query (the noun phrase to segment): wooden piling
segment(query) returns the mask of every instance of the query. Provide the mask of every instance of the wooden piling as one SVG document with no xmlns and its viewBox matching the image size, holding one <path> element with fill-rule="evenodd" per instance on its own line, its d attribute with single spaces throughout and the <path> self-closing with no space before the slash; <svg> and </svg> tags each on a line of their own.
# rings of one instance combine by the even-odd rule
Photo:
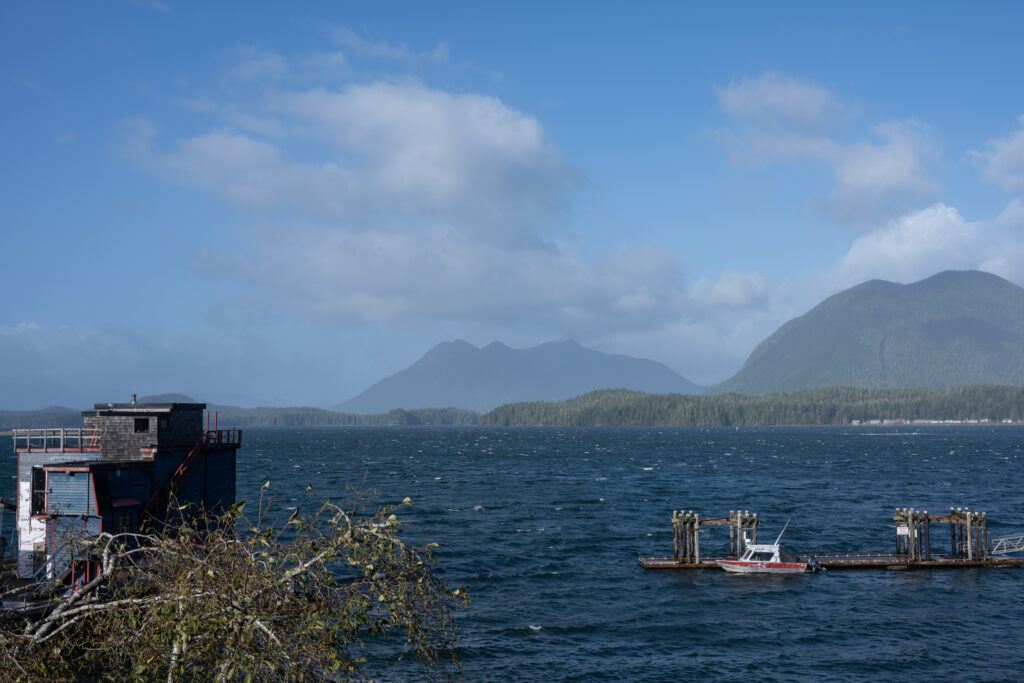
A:
<svg viewBox="0 0 1024 683">
<path fill-rule="evenodd" d="M 694 542 L 694 562 L 698 564 L 700 563 L 699 529 L 699 514 L 694 516 L 693 534 Z"/>
<path fill-rule="evenodd" d="M 733 511 L 729 510 L 729 555 L 734 556 L 736 555 L 734 543 L 734 532 L 739 532 L 738 521 Z"/>
<path fill-rule="evenodd" d="M 949 507 L 949 515 L 935 515 L 913 508 L 896 508 L 892 518 L 898 529 L 906 529 L 904 534 L 897 532 L 896 553 L 802 553 L 797 555 L 806 559 L 814 557 L 821 566 L 829 569 L 880 568 L 1000 567 L 1007 566 L 1024 567 L 1024 557 L 991 557 L 986 513 L 973 511 L 965 507 Z M 673 535 L 673 557 L 654 556 L 640 557 L 640 564 L 646 568 L 691 568 L 715 566 L 717 560 L 725 557 L 709 555 L 701 550 L 700 531 L 703 527 L 729 526 L 729 557 L 742 556 L 744 539 L 756 543 L 759 523 L 758 515 L 745 510 L 730 510 L 727 518 L 704 517 L 693 511 L 677 510 L 672 513 Z M 950 554 L 932 554 L 930 530 L 932 524 L 950 524 Z"/>
<path fill-rule="evenodd" d="M 927 511 L 924 511 L 924 523 L 925 545 L 925 561 L 931 561 L 932 557 L 930 543 L 930 519 Z"/>
<path fill-rule="evenodd" d="M 982 542 L 982 546 L 984 550 L 984 555 L 983 559 L 988 560 L 989 558 L 989 543 L 987 525 L 987 512 L 982 512 L 982 533 L 983 537 Z"/>
</svg>

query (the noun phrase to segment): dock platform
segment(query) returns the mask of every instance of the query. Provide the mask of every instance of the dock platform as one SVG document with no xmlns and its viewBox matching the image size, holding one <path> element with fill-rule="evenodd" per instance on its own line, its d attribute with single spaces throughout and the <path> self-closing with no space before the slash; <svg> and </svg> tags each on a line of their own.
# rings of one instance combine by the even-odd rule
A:
<svg viewBox="0 0 1024 683">
<path fill-rule="evenodd" d="M 883 553 L 862 553 L 816 554 L 796 553 L 797 557 L 805 561 L 813 558 L 819 566 L 828 570 L 879 569 L 901 570 L 906 569 L 931 569 L 979 567 L 1024 567 L 1024 557 L 975 559 L 956 558 L 933 556 L 931 560 L 912 559 L 908 556 Z M 737 556 L 702 556 L 698 562 L 680 560 L 670 556 L 640 556 L 637 564 L 646 569 L 668 569 L 675 570 L 698 569 L 718 569 L 717 560 L 736 560 Z"/>
<path fill-rule="evenodd" d="M 912 508 L 897 508 L 892 518 L 895 523 L 895 552 L 793 553 L 801 560 L 825 569 L 835 570 L 854 569 L 922 569 L 1024 567 L 1024 556 L 1006 557 L 1012 553 L 1024 553 L 1024 533 L 989 539 L 987 513 L 958 508 L 949 508 L 949 514 L 932 515 Z M 747 510 L 730 510 L 727 517 L 706 517 L 690 511 L 681 510 L 672 512 L 673 542 L 673 556 L 640 556 L 637 564 L 646 569 L 688 569 L 719 568 L 718 560 L 738 560 L 747 544 L 756 544 L 760 517 Z M 701 553 L 701 536 L 715 527 L 727 527 L 729 545 L 725 556 Z M 944 535 L 950 540 L 946 551 L 933 551 L 933 541 Z M 943 527 L 949 530 L 943 534 L 937 533 Z"/>
</svg>

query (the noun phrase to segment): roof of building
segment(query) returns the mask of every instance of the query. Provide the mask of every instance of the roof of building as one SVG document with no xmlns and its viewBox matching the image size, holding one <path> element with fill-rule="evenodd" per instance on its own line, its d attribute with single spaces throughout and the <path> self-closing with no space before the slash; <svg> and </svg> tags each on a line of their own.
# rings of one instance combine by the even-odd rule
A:
<svg viewBox="0 0 1024 683">
<path fill-rule="evenodd" d="M 88 471 L 112 469 L 122 469 L 131 468 L 152 467 L 153 463 L 149 460 L 82 460 L 78 461 L 68 461 L 56 463 L 50 463 L 40 466 L 43 470 L 50 471 Z"/>
<path fill-rule="evenodd" d="M 205 410 L 206 403 L 144 403 L 132 402 L 130 403 L 94 403 L 94 410 L 81 412 L 83 416 L 103 415 L 147 415 L 166 414 L 180 410 Z"/>
</svg>

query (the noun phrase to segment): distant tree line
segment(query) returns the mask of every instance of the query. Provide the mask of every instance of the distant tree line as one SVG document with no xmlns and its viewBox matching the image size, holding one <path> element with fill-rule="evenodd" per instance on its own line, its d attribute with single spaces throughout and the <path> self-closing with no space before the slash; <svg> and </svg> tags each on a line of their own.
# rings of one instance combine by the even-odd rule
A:
<svg viewBox="0 0 1024 683">
<path fill-rule="evenodd" d="M 326 426 L 388 426 L 411 425 L 477 425 L 479 415 L 473 411 L 453 408 L 404 410 L 398 409 L 380 415 L 360 415 L 343 413 L 314 408 L 242 408 L 213 406 L 209 409 L 217 411 L 219 423 L 236 427 L 260 426 L 283 427 Z"/>
<path fill-rule="evenodd" d="M 480 425 L 635 426 L 846 425 L 853 420 L 890 419 L 1020 419 L 1024 413 L 1024 388 L 992 385 L 973 385 L 963 387 L 874 389 L 831 387 L 755 396 L 735 394 L 709 395 L 657 395 L 625 390 L 608 390 L 593 392 L 562 402 L 530 402 L 504 405 L 480 417 Z"/>
<path fill-rule="evenodd" d="M 0 430 L 6 430 L 18 428 L 38 428 L 81 427 L 82 423 L 81 411 L 58 407 L 52 407 L 39 410 L 23 411 L 12 411 L 6 410 L 0 411 Z"/>
<path fill-rule="evenodd" d="M 1024 387 L 992 385 L 975 385 L 958 387 L 869 389 L 849 387 L 832 387 L 759 395 L 725 394 L 713 395 L 655 394 L 626 390 L 600 390 L 560 402 L 526 402 L 503 405 L 483 415 L 473 411 L 454 408 L 399 410 L 377 415 L 355 415 L 314 408 L 242 408 L 212 405 L 209 410 L 218 412 L 219 425 L 235 427 L 254 427 L 469 425 L 496 426 L 531 425 L 575 426 L 677 426 L 840 425 L 856 420 L 891 419 L 956 419 L 1021 420 L 1024 416 Z M 51 408 L 38 411 L 0 411 L 0 429 L 35 427 L 81 426 L 80 412 L 61 408 Z"/>
<path fill-rule="evenodd" d="M 349 414 L 308 407 L 273 407 L 245 408 L 211 405 L 208 410 L 217 412 L 219 425 L 234 427 L 268 426 L 274 427 L 335 426 L 445 425 L 476 425 L 480 416 L 475 411 L 452 408 L 432 408 L 409 410 L 396 409 L 380 415 L 363 415 Z M 81 411 L 64 408 L 49 408 L 32 411 L 0 411 L 0 430 L 27 428 L 81 427 L 82 422 Z"/>
</svg>

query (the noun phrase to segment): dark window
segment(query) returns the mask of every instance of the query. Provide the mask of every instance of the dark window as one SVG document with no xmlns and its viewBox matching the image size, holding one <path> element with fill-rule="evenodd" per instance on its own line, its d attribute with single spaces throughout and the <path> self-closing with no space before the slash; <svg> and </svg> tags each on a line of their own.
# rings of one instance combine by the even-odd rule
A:
<svg viewBox="0 0 1024 683">
<path fill-rule="evenodd" d="M 32 488 L 31 515 L 39 515 L 45 513 L 45 502 L 46 492 L 45 488 L 46 476 L 44 470 L 35 466 L 32 470 Z"/>
<path fill-rule="evenodd" d="M 134 423 L 134 433 L 145 433 L 149 432 L 149 418 L 135 418 Z"/>
<path fill-rule="evenodd" d="M 159 419 L 159 429 L 163 430 L 168 428 L 169 421 L 168 418 L 164 417 Z"/>
<path fill-rule="evenodd" d="M 128 512 L 129 513 L 121 513 L 116 516 L 116 533 L 132 533 L 132 513 Z"/>
</svg>

